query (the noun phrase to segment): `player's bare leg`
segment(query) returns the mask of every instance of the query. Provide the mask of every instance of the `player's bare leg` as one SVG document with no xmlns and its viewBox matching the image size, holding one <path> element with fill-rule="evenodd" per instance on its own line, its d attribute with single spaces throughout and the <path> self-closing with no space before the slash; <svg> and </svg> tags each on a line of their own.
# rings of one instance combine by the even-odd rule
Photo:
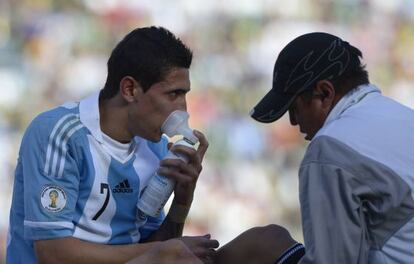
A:
<svg viewBox="0 0 414 264">
<path fill-rule="evenodd" d="M 274 224 L 262 227 L 255 227 L 248 230 L 241 234 L 233 240 L 219 249 L 216 256 L 215 263 L 220 264 L 230 263 L 247 264 L 274 264 L 279 256 L 296 243 L 296 241 L 292 238 L 287 230 L 280 226 Z"/>
</svg>

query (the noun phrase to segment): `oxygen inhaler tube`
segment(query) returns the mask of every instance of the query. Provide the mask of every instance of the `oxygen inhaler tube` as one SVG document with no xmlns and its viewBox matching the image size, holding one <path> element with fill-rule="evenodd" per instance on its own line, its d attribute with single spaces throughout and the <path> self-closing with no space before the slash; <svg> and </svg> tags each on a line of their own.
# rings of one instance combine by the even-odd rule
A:
<svg viewBox="0 0 414 264">
<path fill-rule="evenodd" d="M 147 186 L 139 199 L 138 207 L 141 218 L 143 213 L 146 215 L 154 217 L 158 216 L 171 195 L 175 185 L 175 181 L 172 179 L 155 173 L 151 178 Z M 173 144 L 172 148 L 177 145 L 183 145 L 195 149 L 195 145 L 198 141 L 198 139 L 188 125 L 188 120 L 189 116 L 187 112 L 178 110 L 171 113 L 167 118 L 161 127 L 161 131 L 170 137 L 181 135 L 184 137 Z M 188 163 L 188 157 L 177 153 L 175 153 L 170 150 L 167 154 L 164 159 L 180 159 L 186 163 Z"/>
</svg>

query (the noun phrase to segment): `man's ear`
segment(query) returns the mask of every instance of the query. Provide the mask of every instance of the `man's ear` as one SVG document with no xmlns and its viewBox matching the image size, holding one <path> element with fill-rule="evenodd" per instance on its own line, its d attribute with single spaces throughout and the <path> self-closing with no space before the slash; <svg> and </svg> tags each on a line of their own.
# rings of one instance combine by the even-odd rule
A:
<svg viewBox="0 0 414 264">
<path fill-rule="evenodd" d="M 336 97 L 336 93 L 335 89 L 333 85 L 330 81 L 326 80 L 321 80 L 317 82 L 314 92 L 314 94 L 318 94 L 320 96 L 322 103 L 322 107 L 325 108 L 332 108 L 332 106 L 335 102 Z"/>
<path fill-rule="evenodd" d="M 121 79 L 120 84 L 120 93 L 123 98 L 129 103 L 138 101 L 139 95 L 143 92 L 142 88 L 138 82 L 132 77 L 130 76 L 126 76 Z"/>
</svg>

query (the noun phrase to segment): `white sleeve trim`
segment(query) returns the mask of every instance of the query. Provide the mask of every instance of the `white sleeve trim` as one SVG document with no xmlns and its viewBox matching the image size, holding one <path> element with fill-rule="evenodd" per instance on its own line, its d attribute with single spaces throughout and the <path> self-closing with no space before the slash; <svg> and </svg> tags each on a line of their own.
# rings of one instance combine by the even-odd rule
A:
<svg viewBox="0 0 414 264">
<path fill-rule="evenodd" d="M 24 225 L 28 227 L 41 228 L 47 228 L 51 229 L 56 228 L 65 228 L 72 229 L 74 228 L 74 224 L 71 222 L 62 221 L 50 222 L 38 222 L 24 220 Z"/>
</svg>

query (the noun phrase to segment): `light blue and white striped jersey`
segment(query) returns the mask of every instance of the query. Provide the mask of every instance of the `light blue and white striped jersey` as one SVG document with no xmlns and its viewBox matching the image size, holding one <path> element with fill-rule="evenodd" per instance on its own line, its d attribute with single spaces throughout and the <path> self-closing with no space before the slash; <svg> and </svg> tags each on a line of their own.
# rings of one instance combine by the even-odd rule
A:
<svg viewBox="0 0 414 264">
<path fill-rule="evenodd" d="M 67 237 L 73 237 L 92 242 L 106 244 L 126 244 L 138 242 L 159 228 L 164 218 L 164 213 L 158 217 L 139 220 L 136 207 L 140 193 L 147 184 L 149 179 L 159 166 L 159 162 L 167 153 L 167 139 L 163 138 L 156 144 L 138 137 L 134 138 L 131 146 L 133 149 L 125 159 L 121 160 L 111 153 L 106 145 L 100 128 L 98 98 L 100 93 L 96 93 L 77 103 L 68 103 L 39 115 L 32 122 L 26 131 L 21 144 L 15 176 L 12 205 L 10 215 L 10 224 L 7 245 L 7 263 L 36 263 L 32 240 L 40 240 Z"/>
</svg>

